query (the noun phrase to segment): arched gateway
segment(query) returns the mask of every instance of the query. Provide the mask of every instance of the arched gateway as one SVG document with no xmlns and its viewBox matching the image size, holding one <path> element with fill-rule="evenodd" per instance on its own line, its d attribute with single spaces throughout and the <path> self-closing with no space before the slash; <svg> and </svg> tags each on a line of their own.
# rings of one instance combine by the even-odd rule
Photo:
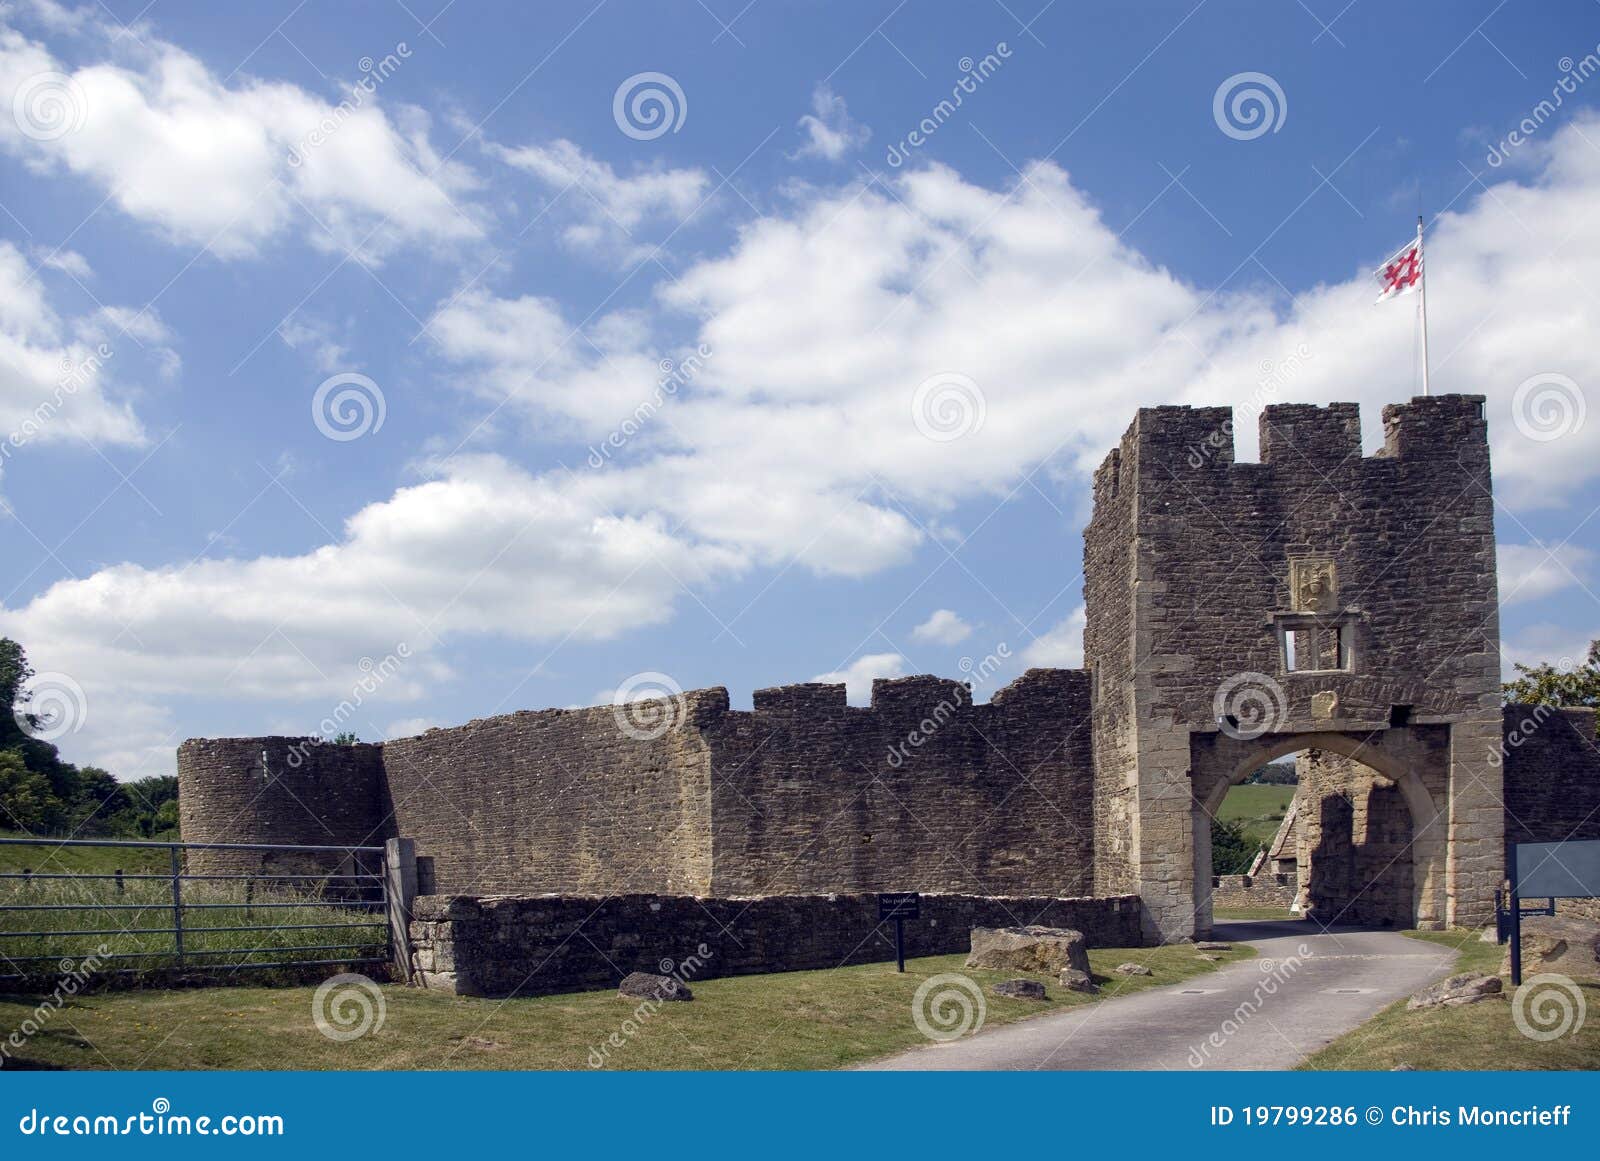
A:
<svg viewBox="0 0 1600 1161">
<path fill-rule="evenodd" d="M 1318 918 L 1359 917 L 1385 892 L 1405 894 L 1392 918 L 1423 926 L 1485 922 L 1502 872 L 1504 821 L 1495 550 L 1486 425 L 1481 397 L 1444 396 L 1384 408 L 1385 445 L 1375 456 L 1362 456 L 1358 412 L 1354 404 L 1271 406 L 1259 416 L 1261 463 L 1236 463 L 1228 409 L 1144 409 L 1096 475 L 1094 516 L 1086 535 L 1086 663 L 1094 678 L 1097 891 L 1135 890 L 1144 900 L 1148 936 L 1167 939 L 1206 932 L 1210 926 L 1210 818 L 1230 786 L 1273 757 L 1306 749 L 1320 754 L 1321 782 L 1302 791 L 1325 872 Z M 1349 853 L 1358 821 L 1393 848 L 1376 867 Z M 1358 763 L 1375 773 L 1364 798 L 1340 792 Z M 1354 818 L 1370 801 L 1384 816 Z"/>
</svg>

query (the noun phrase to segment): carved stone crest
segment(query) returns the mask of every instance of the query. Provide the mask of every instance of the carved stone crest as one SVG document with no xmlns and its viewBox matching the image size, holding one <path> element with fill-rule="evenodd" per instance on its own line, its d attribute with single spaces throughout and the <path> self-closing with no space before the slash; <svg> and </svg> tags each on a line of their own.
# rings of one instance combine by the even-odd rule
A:
<svg viewBox="0 0 1600 1161">
<path fill-rule="evenodd" d="M 1291 559 L 1291 592 L 1294 611 L 1317 613 L 1331 612 L 1338 607 L 1336 566 L 1331 559 Z"/>
<path fill-rule="evenodd" d="M 1329 720 L 1338 716 L 1340 705 L 1338 694 L 1334 691 L 1320 691 L 1313 694 L 1311 701 L 1311 707 L 1313 718 L 1320 721 Z"/>
</svg>

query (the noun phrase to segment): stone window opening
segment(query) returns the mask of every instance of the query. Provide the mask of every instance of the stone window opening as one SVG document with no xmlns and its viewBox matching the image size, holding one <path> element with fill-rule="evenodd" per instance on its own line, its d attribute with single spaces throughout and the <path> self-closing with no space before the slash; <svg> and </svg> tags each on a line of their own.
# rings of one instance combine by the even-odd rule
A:
<svg viewBox="0 0 1600 1161">
<path fill-rule="evenodd" d="M 1278 641 L 1280 666 L 1284 673 L 1311 673 L 1354 672 L 1356 664 L 1354 626 L 1347 617 L 1327 618 L 1312 614 L 1280 614 L 1274 618 Z"/>
</svg>

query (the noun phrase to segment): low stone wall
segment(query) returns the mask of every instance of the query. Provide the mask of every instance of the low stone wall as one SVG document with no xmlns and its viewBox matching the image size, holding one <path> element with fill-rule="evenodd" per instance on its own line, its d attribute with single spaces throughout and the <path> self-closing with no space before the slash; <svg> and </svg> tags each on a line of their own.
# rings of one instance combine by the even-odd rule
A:
<svg viewBox="0 0 1600 1161">
<path fill-rule="evenodd" d="M 1296 899 L 1297 885 L 1294 876 L 1283 874 L 1256 875 L 1242 875 L 1215 876 L 1213 880 L 1212 901 L 1213 908 L 1262 907 L 1279 908 L 1287 912 Z"/>
<path fill-rule="evenodd" d="M 611 897 L 533 896 L 420 896 L 414 903 L 411 934 L 417 979 L 425 987 L 461 995 L 537 995 L 612 988 L 630 971 L 679 973 L 686 981 L 743 974 L 828 968 L 894 959 L 894 924 L 879 924 L 876 894 L 716 899 L 638 894 Z M 968 951 L 972 926 L 1009 926 L 1034 923 L 1081 930 L 1090 947 L 1135 946 L 1141 942 L 1141 901 L 1134 895 L 1096 898 L 986 897 L 924 894 L 919 919 L 904 924 L 908 957 Z"/>
</svg>

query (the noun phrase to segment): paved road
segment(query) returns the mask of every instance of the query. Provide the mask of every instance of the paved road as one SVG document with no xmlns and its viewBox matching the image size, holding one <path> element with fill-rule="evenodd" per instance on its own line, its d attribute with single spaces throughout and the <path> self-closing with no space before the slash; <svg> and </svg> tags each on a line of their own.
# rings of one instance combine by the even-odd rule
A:
<svg viewBox="0 0 1600 1161">
<path fill-rule="evenodd" d="M 993 1029 L 952 1042 L 932 1044 L 863 1066 L 870 1069 L 955 1070 L 1067 1069 L 1286 1069 L 1390 1004 L 1446 973 L 1455 958 L 1448 950 L 1392 932 L 1343 930 L 1317 935 L 1309 923 L 1291 922 L 1217 923 L 1215 938 L 1251 943 L 1260 956 L 1175 984 Z"/>
</svg>

